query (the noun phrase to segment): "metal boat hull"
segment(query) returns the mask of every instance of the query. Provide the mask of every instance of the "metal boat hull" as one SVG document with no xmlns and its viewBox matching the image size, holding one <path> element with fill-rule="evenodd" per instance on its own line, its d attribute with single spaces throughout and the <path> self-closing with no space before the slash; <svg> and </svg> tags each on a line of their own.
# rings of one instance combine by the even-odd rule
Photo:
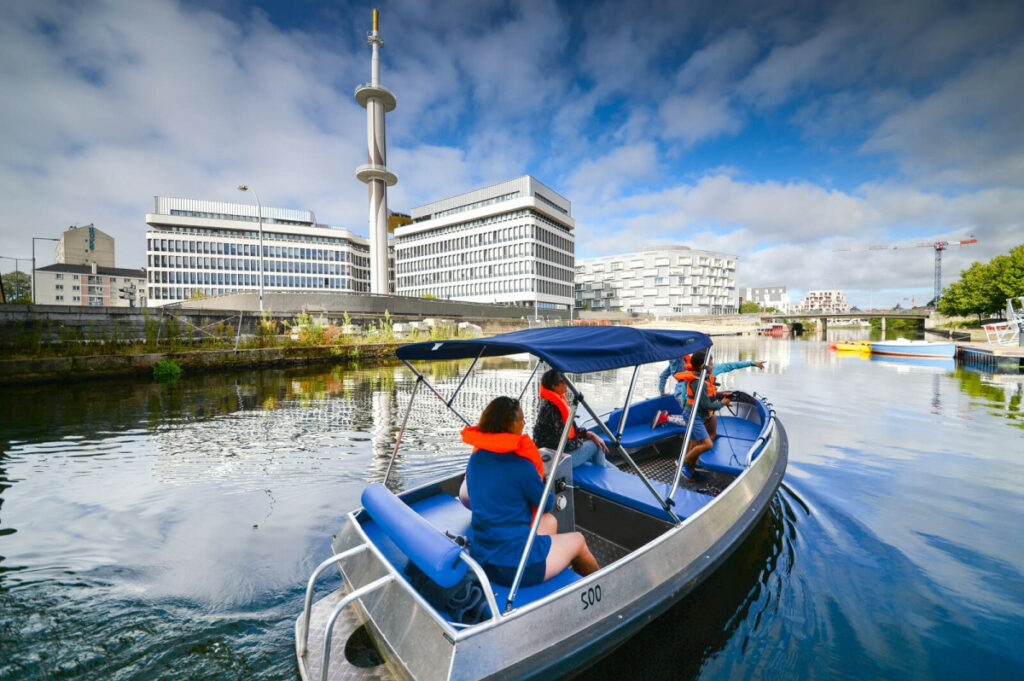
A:
<svg viewBox="0 0 1024 681">
<path fill-rule="evenodd" d="M 763 516 L 782 480 L 788 460 L 788 446 L 784 429 L 778 421 L 755 461 L 707 506 L 671 529 L 617 561 L 547 597 L 517 609 L 501 618 L 459 631 L 438 617 L 420 596 L 398 580 L 357 600 L 357 612 L 366 624 L 386 660 L 389 671 L 397 678 L 424 680 L 463 680 L 487 678 L 552 678 L 586 665 L 619 645 L 655 617 L 687 595 L 724 561 Z M 382 554 L 372 548 L 340 563 L 345 592 L 366 585 L 387 574 L 390 568 Z M 336 537 L 333 547 L 336 554 L 367 542 L 354 513 Z M 303 679 L 320 678 L 319 650 L 314 645 L 306 655 L 298 658 Z M 330 677 L 352 678 L 343 657 L 344 639 L 334 641 Z"/>
</svg>

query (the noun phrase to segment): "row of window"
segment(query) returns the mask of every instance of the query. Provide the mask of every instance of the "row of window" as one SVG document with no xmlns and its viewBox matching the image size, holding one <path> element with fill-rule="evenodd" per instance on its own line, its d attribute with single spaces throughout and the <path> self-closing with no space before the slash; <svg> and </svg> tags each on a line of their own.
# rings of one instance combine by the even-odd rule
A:
<svg viewBox="0 0 1024 681">
<path fill-rule="evenodd" d="M 258 286 L 258 277 L 245 275 L 232 275 L 245 278 L 250 284 L 228 282 L 226 276 L 224 282 L 219 281 L 207 286 L 205 281 L 202 286 L 171 286 L 149 285 L 148 290 L 149 299 L 172 301 L 188 299 L 198 294 L 207 296 L 218 295 L 240 291 L 249 291 Z M 302 290 L 338 290 L 358 292 L 369 292 L 369 283 L 346 278 L 328 278 L 267 275 L 265 279 L 265 287 L 274 287 L 279 289 Z"/>
<path fill-rule="evenodd" d="M 238 244 L 230 242 L 217 242 L 153 238 L 147 240 L 148 250 L 152 253 L 170 252 L 175 253 L 194 253 L 208 255 L 249 256 L 258 257 L 260 250 L 258 244 Z M 264 244 L 262 251 L 264 258 L 271 257 L 316 261 L 348 262 L 356 259 L 369 260 L 352 254 L 350 250 L 332 250 Z"/>
<path fill-rule="evenodd" d="M 463 284 L 445 284 L 437 286 L 426 286 L 405 291 L 404 295 L 417 296 L 433 295 L 440 298 L 455 299 L 477 296 L 496 295 L 519 292 L 544 294 L 561 296 L 567 298 L 571 298 L 571 287 L 563 284 L 530 278 L 514 278 L 504 280 Z M 532 305 L 532 301 L 521 301 Z"/>
<path fill-rule="evenodd" d="M 205 269 L 235 271 L 259 271 L 259 259 L 222 258 L 202 256 L 150 255 L 149 260 L 150 267 Z M 351 256 L 352 265 L 335 264 L 331 263 L 273 260 L 263 260 L 264 271 L 273 272 L 308 274 L 347 274 L 351 273 L 355 276 L 368 276 L 369 260 L 358 256 Z"/>
<path fill-rule="evenodd" d="M 511 258 L 521 260 L 525 258 L 542 259 L 571 268 L 572 256 L 564 254 L 535 243 L 522 242 L 505 246 L 499 246 L 446 255 L 424 257 L 419 259 L 398 264 L 396 273 L 400 275 L 460 266 L 476 263 L 492 263 Z"/>
<path fill-rule="evenodd" d="M 398 237 L 395 246 L 396 251 L 409 243 L 425 239 L 430 239 L 456 232 L 466 231 L 481 226 L 516 220 L 529 217 L 538 222 L 543 223 L 565 234 L 571 234 L 571 230 L 566 226 L 530 209 L 523 209 L 489 216 L 408 235 Z"/>
<path fill-rule="evenodd" d="M 397 290 L 405 292 L 406 289 L 427 285 L 441 284 L 454 281 L 468 281 L 521 274 L 531 274 L 572 283 L 572 271 L 563 269 L 533 260 L 515 260 L 515 261 L 471 267 L 465 267 L 442 271 L 430 271 L 396 278 Z"/>
<path fill-rule="evenodd" d="M 453 208 L 440 211 L 417 219 L 416 222 L 442 217 L 463 212 L 514 199 L 521 193 L 517 190 L 513 192 L 495 197 L 466 204 Z"/>
<path fill-rule="evenodd" d="M 259 216 L 246 216 L 220 213 L 191 211 L 172 209 L 170 215 L 180 216 L 227 220 L 246 221 L 257 223 L 259 222 Z M 279 224 L 301 226 L 309 226 L 311 223 L 282 219 L 274 218 L 263 216 L 261 221 L 265 224 Z"/>
<path fill-rule="evenodd" d="M 340 248 L 350 248 L 354 251 L 368 253 L 369 247 L 342 236 L 332 237 L 303 234 L 296 234 L 264 231 L 264 240 L 322 244 Z M 214 229 L 202 227 L 172 226 L 170 227 L 160 227 L 160 231 L 209 237 L 214 236 L 220 236 L 246 240 L 259 240 L 258 232 L 248 230 Z"/>
<path fill-rule="evenodd" d="M 178 284 L 196 286 L 233 286 L 253 288 L 259 286 L 259 274 L 241 274 L 217 272 L 182 272 L 178 271 L 164 272 L 151 272 L 149 276 L 149 284 Z M 358 280 L 347 277 L 317 276 L 296 276 L 269 274 L 264 274 L 264 286 L 280 286 L 304 289 L 359 290 L 352 287 Z"/>
</svg>

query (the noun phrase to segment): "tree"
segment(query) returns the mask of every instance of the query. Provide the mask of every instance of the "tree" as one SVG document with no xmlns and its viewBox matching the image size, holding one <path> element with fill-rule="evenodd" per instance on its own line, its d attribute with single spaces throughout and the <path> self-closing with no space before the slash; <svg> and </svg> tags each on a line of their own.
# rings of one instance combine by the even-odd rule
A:
<svg viewBox="0 0 1024 681">
<path fill-rule="evenodd" d="M 1024 244 L 1013 249 L 1007 254 L 997 256 L 987 263 L 975 262 L 968 269 L 961 271 L 961 278 L 945 289 L 938 303 L 938 311 L 943 314 L 953 316 L 977 315 L 980 321 L 982 315 L 996 314 L 1004 309 L 1008 298 L 1024 295 Z"/>
<path fill-rule="evenodd" d="M 31 277 L 28 273 L 19 271 L 14 271 L 2 275 L 4 293 L 7 297 L 6 302 L 13 303 L 27 304 L 31 303 Z"/>
<path fill-rule="evenodd" d="M 740 304 L 740 314 L 752 313 L 756 313 L 761 311 L 759 304 L 755 302 L 745 301 Z"/>
</svg>

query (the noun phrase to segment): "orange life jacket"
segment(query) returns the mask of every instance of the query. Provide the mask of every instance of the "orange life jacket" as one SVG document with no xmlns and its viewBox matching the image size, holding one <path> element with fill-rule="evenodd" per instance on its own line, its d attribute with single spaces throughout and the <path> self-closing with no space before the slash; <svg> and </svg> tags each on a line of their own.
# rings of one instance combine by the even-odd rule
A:
<svg viewBox="0 0 1024 681">
<path fill-rule="evenodd" d="M 479 430 L 478 426 L 467 426 L 460 432 L 463 442 L 477 449 L 483 449 L 497 453 L 511 453 L 522 457 L 533 463 L 541 479 L 544 480 L 544 467 L 539 450 L 528 434 L 517 435 L 513 433 L 487 433 Z"/>
<path fill-rule="evenodd" d="M 545 399 L 554 404 L 559 411 L 561 415 L 563 423 L 563 428 L 569 417 L 569 407 L 565 396 L 548 389 L 541 384 L 539 387 L 539 396 L 543 399 Z M 574 425 L 570 425 L 569 438 L 572 439 L 576 437 L 576 433 Z"/>
<path fill-rule="evenodd" d="M 694 403 L 694 392 L 692 386 L 692 382 L 700 377 L 693 372 L 692 368 L 688 368 L 686 371 L 674 373 L 675 380 L 681 382 L 685 381 L 687 388 L 687 404 L 692 406 Z M 705 388 L 709 399 L 714 400 L 717 394 L 717 387 L 713 375 L 709 372 L 705 380 Z M 709 409 L 708 414 L 710 415 L 714 411 Z M 689 367 L 689 361 L 686 365 Z"/>
</svg>

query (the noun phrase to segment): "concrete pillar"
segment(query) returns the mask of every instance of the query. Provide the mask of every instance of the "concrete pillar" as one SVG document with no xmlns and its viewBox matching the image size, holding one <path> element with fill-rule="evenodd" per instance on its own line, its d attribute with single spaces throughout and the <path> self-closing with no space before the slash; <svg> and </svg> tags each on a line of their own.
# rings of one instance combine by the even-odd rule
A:
<svg viewBox="0 0 1024 681">
<path fill-rule="evenodd" d="M 883 341 L 885 336 L 886 330 L 886 320 L 885 316 L 881 316 L 881 330 Z"/>
</svg>

